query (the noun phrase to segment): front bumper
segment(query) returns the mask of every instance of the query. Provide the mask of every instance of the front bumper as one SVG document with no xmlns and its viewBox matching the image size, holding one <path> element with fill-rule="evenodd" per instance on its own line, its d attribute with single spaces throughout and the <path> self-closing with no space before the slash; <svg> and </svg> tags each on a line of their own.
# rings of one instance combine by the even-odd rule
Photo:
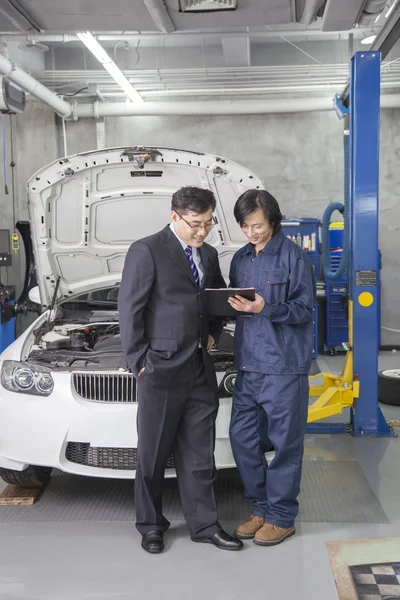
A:
<svg viewBox="0 0 400 600">
<path fill-rule="evenodd" d="M 21 471 L 29 465 L 36 465 L 56 468 L 64 472 L 86 476 L 129 479 L 135 477 L 135 453 L 137 446 L 137 432 L 136 428 L 137 402 L 121 403 L 91 402 L 78 396 L 72 384 L 72 372 L 53 372 L 54 390 L 50 396 L 42 397 L 10 392 L 0 386 L 0 467 Z M 215 455 L 217 469 L 235 467 L 229 439 L 229 426 L 231 407 L 231 398 L 221 398 L 216 427 L 216 448 Z M 171 462 L 165 476 L 173 477 L 176 473 Z"/>
</svg>

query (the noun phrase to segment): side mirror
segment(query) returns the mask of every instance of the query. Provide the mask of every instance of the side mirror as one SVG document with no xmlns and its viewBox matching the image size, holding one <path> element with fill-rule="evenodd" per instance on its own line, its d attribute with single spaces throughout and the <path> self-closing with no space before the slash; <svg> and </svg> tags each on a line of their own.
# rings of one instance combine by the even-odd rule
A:
<svg viewBox="0 0 400 600">
<path fill-rule="evenodd" d="M 28 296 L 31 302 L 37 304 L 41 304 L 41 301 L 38 287 L 33 287 L 29 292 Z"/>
</svg>

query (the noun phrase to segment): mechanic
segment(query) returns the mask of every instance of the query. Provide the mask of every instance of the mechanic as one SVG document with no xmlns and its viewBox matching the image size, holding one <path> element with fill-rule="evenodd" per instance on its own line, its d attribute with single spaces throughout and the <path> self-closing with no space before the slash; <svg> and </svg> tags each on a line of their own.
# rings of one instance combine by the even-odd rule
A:
<svg viewBox="0 0 400 600">
<path fill-rule="evenodd" d="M 233 454 L 244 484 L 245 496 L 254 503 L 250 519 L 236 528 L 235 535 L 241 539 L 252 539 L 258 545 L 269 546 L 278 544 L 295 533 L 294 523 L 298 510 L 304 439 L 307 421 L 309 392 L 308 376 L 311 364 L 313 348 L 313 309 L 316 293 L 314 268 L 305 251 L 284 235 L 281 229 L 282 216 L 277 200 L 266 191 L 248 190 L 236 201 L 233 215 L 250 242 L 234 255 L 230 271 L 230 285 L 237 288 L 254 287 L 256 291 L 255 301 L 251 302 L 237 295 L 229 300 L 231 306 L 244 314 L 237 317 L 234 346 L 235 363 L 238 373 L 233 398 L 230 432 Z M 264 417 L 266 413 L 268 424 L 268 437 L 275 450 L 275 456 L 269 466 L 260 444 L 259 429 L 260 417 Z"/>
<path fill-rule="evenodd" d="M 207 319 L 204 290 L 208 287 L 214 288 L 227 287 L 220 271 L 217 251 L 204 241 L 212 228 L 216 199 L 210 190 L 187 186 L 174 193 L 172 199 L 172 223 L 158 233 L 133 243 L 128 252 L 123 272 L 118 301 L 122 347 L 138 386 L 138 459 L 135 482 L 136 526 L 142 537 L 142 548 L 148 552 L 157 554 L 164 549 L 163 534 L 171 525 L 162 513 L 162 492 L 165 468 L 169 455 L 173 451 L 183 510 L 193 541 L 211 543 L 221 549 L 240 550 L 244 543 L 225 532 L 218 522 L 214 490 L 215 470 L 214 456 L 215 438 L 215 423 L 218 407 L 218 391 L 215 371 L 209 351 L 222 331 L 223 319 Z"/>
</svg>

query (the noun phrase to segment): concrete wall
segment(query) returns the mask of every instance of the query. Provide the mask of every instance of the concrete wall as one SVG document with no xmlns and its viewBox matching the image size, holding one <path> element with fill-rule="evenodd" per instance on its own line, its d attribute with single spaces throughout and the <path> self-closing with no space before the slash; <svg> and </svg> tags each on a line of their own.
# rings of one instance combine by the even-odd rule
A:
<svg viewBox="0 0 400 600">
<path fill-rule="evenodd" d="M 321 218 L 327 203 L 343 200 L 343 171 L 342 126 L 334 113 L 307 113 L 298 115 L 267 115 L 196 117 L 150 117 L 106 118 L 106 142 L 108 146 L 143 144 L 171 146 L 220 154 L 246 165 L 262 177 L 267 188 L 277 199 L 286 218 L 315 216 Z M 380 204 L 380 247 L 383 259 L 382 282 L 382 345 L 400 345 L 400 331 L 392 332 L 387 329 L 400 330 L 400 201 L 400 110 L 383 110 L 381 117 Z"/>
<path fill-rule="evenodd" d="M 268 115 L 193 117 L 131 117 L 106 119 L 106 142 L 108 146 L 131 145 L 135 144 L 169 146 L 219 154 L 246 165 L 263 179 L 268 190 L 277 197 L 287 217 L 310 216 L 320 217 L 324 206 L 328 203 L 342 198 L 343 178 L 341 126 L 333 113 L 316 113 L 298 115 Z"/>
<path fill-rule="evenodd" d="M 15 214 L 15 222 L 28 219 L 26 192 L 26 180 L 45 164 L 57 158 L 57 130 L 55 116 L 53 111 L 36 102 L 28 102 L 24 114 L 11 117 L 7 115 L 4 120 L 7 134 L 7 153 L 6 158 L 9 195 L 4 194 L 4 185 L 0 183 L 0 222 L 2 228 L 14 230 L 14 212 Z M 9 283 L 17 285 L 19 292 L 24 265 L 24 257 L 22 246 L 21 251 L 13 254 L 13 267 L 8 270 Z M 12 133 L 15 166 L 11 168 L 11 127 Z M 1 144 L 0 159 L 3 167 L 3 148 Z M 14 170 L 14 197 L 13 199 L 12 170 Z"/>
<path fill-rule="evenodd" d="M 277 198 L 287 218 L 314 216 L 320 218 L 327 203 L 343 199 L 343 171 L 342 126 L 332 112 L 295 115 L 261 115 L 216 117 L 148 117 L 108 118 L 105 122 L 106 146 L 134 145 L 138 144 L 170 146 L 224 155 L 247 166 L 262 177 L 268 190 Z M 383 256 L 382 287 L 382 326 L 400 330 L 400 279 L 398 268 L 400 252 L 400 204 L 397 199 L 400 192 L 400 153 L 399 110 L 384 110 L 382 114 L 381 141 L 381 180 L 380 246 Z M 63 141 L 60 127 L 51 111 L 36 103 L 29 103 L 25 115 L 15 117 L 15 134 L 17 210 L 16 219 L 26 218 L 25 180 L 43 165 L 63 155 Z M 94 121 L 84 120 L 66 124 L 68 154 L 96 148 L 96 125 Z M 12 228 L 12 205 L 10 196 L 5 196 L 0 184 L 0 217 L 2 226 Z M 400 333 L 382 330 L 382 344 L 400 344 Z M 19 282 L 21 269 L 15 266 L 10 272 L 10 281 Z"/>
<path fill-rule="evenodd" d="M 400 109 L 382 111 L 381 118 L 380 163 L 380 239 L 379 244 L 382 254 L 383 263 L 382 276 L 381 313 L 382 317 L 382 344 L 400 344 L 400 331 L 389 331 L 389 329 L 400 330 L 400 194 Z"/>
</svg>

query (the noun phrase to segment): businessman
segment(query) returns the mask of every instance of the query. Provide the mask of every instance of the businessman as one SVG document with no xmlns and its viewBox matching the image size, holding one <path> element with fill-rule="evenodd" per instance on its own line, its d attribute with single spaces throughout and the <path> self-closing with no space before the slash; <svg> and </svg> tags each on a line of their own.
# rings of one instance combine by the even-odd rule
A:
<svg viewBox="0 0 400 600">
<path fill-rule="evenodd" d="M 165 468 L 171 449 L 174 457 L 183 511 L 193 542 L 210 542 L 222 550 L 239 550 L 244 546 L 241 541 L 223 531 L 218 522 L 214 491 L 215 469 L 214 459 L 215 423 L 218 407 L 217 383 L 212 360 L 209 354 L 222 329 L 222 321 L 207 318 L 204 289 L 226 287 L 219 265 L 217 251 L 204 241 L 212 228 L 216 199 L 211 191 L 194 187 L 185 187 L 172 194 L 171 224 L 156 234 L 133 243 L 128 252 L 123 272 L 118 301 L 122 346 L 133 375 L 138 379 L 138 439 L 135 496 L 137 520 L 136 526 L 142 537 L 142 548 L 151 553 L 160 553 L 164 547 L 163 536 L 170 524 L 162 512 L 162 491 Z"/>
</svg>

